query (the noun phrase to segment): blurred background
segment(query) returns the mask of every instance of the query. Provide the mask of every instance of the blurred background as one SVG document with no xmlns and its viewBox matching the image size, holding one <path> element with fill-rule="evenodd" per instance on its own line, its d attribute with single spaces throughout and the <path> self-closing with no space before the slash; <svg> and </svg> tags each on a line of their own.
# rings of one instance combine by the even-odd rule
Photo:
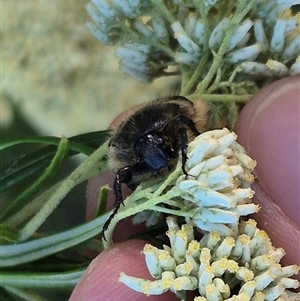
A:
<svg viewBox="0 0 300 301">
<path fill-rule="evenodd" d="M 1 28 L 1 47 L 0 142 L 10 139 L 37 135 L 72 136 L 93 131 L 104 130 L 116 116 L 128 107 L 176 90 L 176 78 L 161 79 L 150 85 L 141 84 L 118 70 L 118 59 L 114 53 L 114 48 L 101 45 L 92 35 L 85 25 L 89 17 L 85 9 L 88 0 L 25 0 L 0 0 Z M 59 231 L 85 221 L 86 182 L 75 188 L 59 206 L 42 227 L 41 231 Z M 9 162 L 13 162 L 22 155 L 40 146 L 29 144 L 21 145 L 3 150 L 0 155 L 0 170 Z M 23 183 L 15 187 L 11 193 L 1 193 L 0 213 L 21 192 L 31 183 Z M 60 170 L 55 182 L 67 176 L 79 164 L 70 159 Z M 55 292 L 56 300 L 66 300 L 69 292 Z"/>
<path fill-rule="evenodd" d="M 24 1 L 14 0 L 2 0 L 1 15 L 2 22 L 1 31 L 2 58 L 1 101 L 0 123 L 1 127 L 1 139 L 26 136 L 33 133 L 59 136 L 64 135 L 69 136 L 97 130 L 105 129 L 115 116 L 131 105 L 152 99 L 160 95 L 177 89 L 171 85 L 175 82 L 174 78 L 159 80 L 150 85 L 142 84 L 118 70 L 118 59 L 114 53 L 114 48 L 101 45 L 87 29 L 85 23 L 89 18 L 85 8 L 89 0 L 50 0 L 28 0 Z"/>
</svg>

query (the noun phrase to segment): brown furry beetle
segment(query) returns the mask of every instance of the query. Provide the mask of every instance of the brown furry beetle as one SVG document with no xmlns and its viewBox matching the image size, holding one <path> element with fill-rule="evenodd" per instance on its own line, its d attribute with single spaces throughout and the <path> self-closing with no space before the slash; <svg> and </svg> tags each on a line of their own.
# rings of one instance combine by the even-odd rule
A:
<svg viewBox="0 0 300 301">
<path fill-rule="evenodd" d="M 165 171 L 170 171 L 175 167 L 178 161 L 179 152 L 181 151 L 182 157 L 182 167 L 183 173 L 187 175 L 185 168 L 185 164 L 187 159 L 187 146 L 189 141 L 206 129 L 207 119 L 207 111 L 204 102 L 197 102 L 196 104 L 182 96 L 170 96 L 172 97 L 160 98 L 146 104 L 131 115 L 113 132 L 109 142 L 108 159 L 109 167 L 116 175 L 113 187 L 116 198 L 114 211 L 106 222 L 103 227 L 103 235 L 108 227 L 110 222 L 117 212 L 123 200 L 121 189 L 121 184 L 124 183 L 130 188 L 135 189 L 137 185 L 146 180 Z"/>
</svg>

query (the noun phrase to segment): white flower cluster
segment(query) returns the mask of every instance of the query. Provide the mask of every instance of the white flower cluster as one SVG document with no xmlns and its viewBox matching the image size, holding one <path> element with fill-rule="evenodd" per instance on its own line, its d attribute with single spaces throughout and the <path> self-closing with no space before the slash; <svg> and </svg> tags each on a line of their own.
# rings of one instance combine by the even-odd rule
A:
<svg viewBox="0 0 300 301">
<path fill-rule="evenodd" d="M 167 221 L 168 227 L 167 235 L 170 241 L 170 246 L 165 245 L 160 249 L 148 244 L 143 247 L 147 266 L 154 280 L 150 280 L 132 277 L 122 273 L 119 280 L 131 288 L 147 295 L 158 295 L 168 291 L 176 293 L 181 300 L 185 300 L 185 291 L 192 291 L 197 290 L 200 296 L 195 297 L 194 301 L 249 300 L 255 301 L 264 300 L 299 300 L 300 295 L 287 290 L 299 287 L 298 281 L 288 277 L 298 273 L 299 268 L 295 265 L 283 267 L 279 263 L 285 252 L 281 249 L 277 249 L 273 247 L 267 234 L 263 231 L 258 229 L 254 220 L 242 221 L 237 228 L 236 238 L 230 237 L 222 237 L 218 234 L 213 232 L 204 235 L 200 241 L 195 240 L 192 224 L 183 224 L 180 229 L 175 217 L 168 217 Z"/>
<path fill-rule="evenodd" d="M 136 43 L 125 43 L 117 48 L 116 52 L 120 59 L 119 67 L 125 72 L 130 75 L 137 78 L 143 82 L 149 82 L 153 80 L 153 77 L 158 77 L 164 75 L 164 70 L 169 64 L 169 62 L 165 62 L 161 57 L 161 53 L 159 53 L 151 46 L 146 44 Z"/>
<path fill-rule="evenodd" d="M 182 172 L 182 161 L 178 160 L 177 166 L 166 178 L 156 177 L 140 184 L 126 200 L 126 206 L 122 207 L 114 218 L 107 232 L 107 237 L 111 237 L 114 226 L 122 219 L 134 215 L 133 224 L 144 223 L 148 226 L 154 225 L 164 218 L 162 213 L 179 216 L 195 226 L 202 232 L 213 231 L 224 236 L 231 236 L 235 233 L 240 217 L 259 212 L 259 206 L 252 203 L 252 199 L 254 192 L 250 187 L 255 177 L 251 173 L 257 163 L 247 155 L 243 147 L 236 142 L 237 135 L 226 128 L 223 129 L 208 131 L 198 136 L 188 145 L 187 152 L 188 159 L 185 165 L 186 175 Z"/>
<path fill-rule="evenodd" d="M 134 224 L 145 222 L 147 226 L 153 225 L 163 218 L 160 212 L 163 212 L 184 217 L 190 223 L 199 228 L 202 232 L 213 231 L 224 236 L 232 236 L 236 230 L 240 217 L 255 213 L 259 211 L 259 206 L 252 203 L 251 200 L 255 192 L 249 187 L 255 178 L 251 173 L 257 163 L 247 155 L 243 147 L 235 141 L 238 136 L 224 127 L 224 129 L 208 131 L 196 137 L 193 141 L 189 143 L 187 151 L 188 159 L 185 166 L 188 176 L 184 175 L 181 168 L 182 162 L 178 162 L 177 167 L 174 173 L 175 181 L 171 183 L 166 198 L 163 202 L 174 209 L 168 209 L 163 206 L 155 206 L 145 211 L 139 212 L 133 219 Z M 147 200 L 147 203 L 151 204 L 151 200 Z"/>
<path fill-rule="evenodd" d="M 205 231 L 213 231 L 225 236 L 232 236 L 241 216 L 245 216 L 257 212 L 259 209 L 257 205 L 250 202 L 254 192 L 249 186 L 254 181 L 254 177 L 251 173 L 257 163 L 247 155 L 243 147 L 236 142 L 236 134 L 225 129 L 205 132 L 194 139 L 188 146 L 188 159 L 186 167 L 189 176 L 182 175 L 177 180 L 176 186 L 180 191 L 180 195 L 185 202 L 186 210 L 194 215 L 187 219 L 195 226 Z"/>
<path fill-rule="evenodd" d="M 185 166 L 188 176 L 182 174 L 180 161 L 174 173 L 178 170 L 181 174 L 176 176 L 176 181 L 172 181 L 167 194 L 169 201 L 163 200 L 163 203 L 173 206 L 173 209 L 164 209 L 157 206 L 152 207 L 154 211 L 171 213 L 186 218 L 186 223 L 180 227 L 174 215 L 167 217 L 169 244 L 160 249 L 148 244 L 144 248 L 146 263 L 150 273 L 155 280 L 148 280 L 121 274 L 120 281 L 136 291 L 149 295 L 157 295 L 171 290 L 182 300 L 186 300 L 186 291 L 197 291 L 199 295 L 194 301 L 231 300 L 250 300 L 254 301 L 265 300 L 297 300 L 300 296 L 288 290 L 299 287 L 299 282 L 288 277 L 299 273 L 299 268 L 295 265 L 283 267 L 279 263 L 284 253 L 283 249 L 274 247 L 266 233 L 256 227 L 256 222 L 251 219 L 244 221 L 239 218 L 257 211 L 258 207 L 250 202 L 253 192 L 250 187 L 253 177 L 251 173 L 256 163 L 246 154 L 244 149 L 235 141 L 236 135 L 226 129 L 205 132 L 197 137 L 189 144 L 187 152 L 188 159 Z M 140 213 L 138 219 L 145 220 L 154 220 L 158 217 L 151 211 Z"/>
<path fill-rule="evenodd" d="M 220 67 L 224 71 L 220 80 L 226 82 L 235 68 L 237 73 L 248 74 L 256 78 L 269 77 L 279 78 L 290 75 L 300 74 L 299 63 L 300 44 L 299 13 L 294 16 L 290 8 L 294 5 L 298 4 L 298 0 L 276 0 L 226 1 L 226 5 L 221 1 L 184 1 L 106 0 L 92 0 L 86 8 L 94 22 L 88 22 L 89 30 L 105 45 L 118 45 L 117 52 L 121 59 L 120 66 L 123 70 L 141 81 L 149 82 L 159 76 L 182 73 L 184 68 L 188 68 L 187 72 L 194 71 L 202 64 L 202 69 L 198 82 L 205 77 L 217 54 L 222 60 Z M 237 81 L 243 80 L 243 76 L 238 76 Z M 178 71 L 172 71 L 175 65 Z"/>
<path fill-rule="evenodd" d="M 172 52 L 168 47 L 169 43 L 170 33 L 165 21 L 158 13 L 150 17 L 153 10 L 153 6 L 150 1 L 140 0 L 92 0 L 87 6 L 88 12 L 94 22 L 88 22 L 87 25 L 94 36 L 102 43 L 106 45 L 119 45 L 116 52 L 120 59 L 120 68 L 127 73 L 143 82 L 150 82 L 157 77 L 165 75 L 165 71 L 170 65 L 174 64 L 172 58 Z"/>
</svg>

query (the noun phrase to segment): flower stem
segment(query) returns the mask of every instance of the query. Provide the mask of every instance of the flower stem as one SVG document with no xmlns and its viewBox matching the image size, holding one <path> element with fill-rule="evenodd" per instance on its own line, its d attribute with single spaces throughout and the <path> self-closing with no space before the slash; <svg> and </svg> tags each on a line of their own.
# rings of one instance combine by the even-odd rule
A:
<svg viewBox="0 0 300 301">
<path fill-rule="evenodd" d="M 41 209 L 25 226 L 20 232 L 19 240 L 23 241 L 29 238 L 41 225 L 47 218 L 55 209 L 66 195 L 77 185 L 100 172 L 99 167 L 100 159 L 104 157 L 107 151 L 108 143 L 106 143 L 97 150 L 84 162 L 64 181 L 62 183 L 45 204 Z"/>
<path fill-rule="evenodd" d="M 191 94 L 191 93 L 199 81 L 203 72 L 203 71 L 206 66 L 211 53 L 210 53 L 208 45 L 209 37 L 211 33 L 209 29 L 209 23 L 207 17 L 207 12 L 205 8 L 204 3 L 203 1 L 195 0 L 195 4 L 199 6 L 200 9 L 199 9 L 203 23 L 206 29 L 205 32 L 205 39 L 203 51 L 203 54 L 199 63 L 196 69 L 193 74 L 188 80 L 188 82 L 184 81 L 184 76 L 183 78 L 181 90 L 182 95 L 187 95 Z"/>
<path fill-rule="evenodd" d="M 176 19 L 170 12 L 166 6 L 164 2 L 165 1 L 159 0 L 151 0 L 152 4 L 157 7 L 157 10 L 161 13 L 159 14 L 163 14 L 165 17 L 170 23 L 171 24 L 175 22 L 176 20 Z"/>
<path fill-rule="evenodd" d="M 206 77 L 198 84 L 196 91 L 193 95 L 199 95 L 204 93 L 211 82 L 222 62 L 224 56 L 228 49 L 228 45 L 233 33 L 236 28 L 240 23 L 247 13 L 248 13 L 255 3 L 255 0 L 247 1 L 249 0 L 241 0 L 238 4 L 237 8 L 234 15 L 231 20 L 228 30 L 220 47 L 218 52 L 214 56 L 213 62 Z"/>
<path fill-rule="evenodd" d="M 113 244 L 112 237 L 115 226 L 117 225 L 119 221 L 142 211 L 148 210 L 152 210 L 155 205 L 168 201 L 172 197 L 179 196 L 179 192 L 175 189 L 171 189 L 166 193 L 162 195 L 161 194 L 166 188 L 166 187 L 176 179 L 181 171 L 181 167 L 179 164 L 176 168 L 159 187 L 156 191 L 150 194 L 146 188 L 140 191 L 138 187 L 124 202 L 126 204 L 124 208 L 120 209 L 120 210 L 111 221 L 110 225 L 105 234 L 107 241 L 103 241 L 104 247 L 107 248 Z"/>
<path fill-rule="evenodd" d="M 103 240 L 103 243 L 106 250 L 109 247 L 113 244 L 112 238 L 113 232 L 118 222 L 128 217 L 143 211 L 147 210 L 152 209 L 154 205 L 158 204 L 169 198 L 165 195 L 159 197 L 143 200 L 140 204 L 132 206 L 127 206 L 130 201 L 131 196 L 135 197 L 134 193 L 130 196 L 124 201 L 127 205 L 123 211 L 120 210 L 110 223 L 109 227 L 106 232 L 105 234 L 106 238 L 106 241 Z"/>
<path fill-rule="evenodd" d="M 130 36 L 130 42 L 142 43 L 148 45 L 152 46 L 153 48 L 158 49 L 162 51 L 166 54 L 173 59 L 174 59 L 174 52 L 168 47 L 157 42 L 157 40 L 149 38 L 150 37 L 144 37 L 140 35 L 133 31 L 130 27 L 126 26 L 125 25 L 122 29 L 124 36 Z"/>
<path fill-rule="evenodd" d="M 193 217 L 193 213 L 192 215 L 191 212 L 187 212 L 183 210 L 181 210 L 171 209 L 159 206 L 153 206 L 152 210 L 159 212 L 166 213 L 170 215 L 172 215 L 184 217 Z"/>
<path fill-rule="evenodd" d="M 241 103 L 245 103 L 254 95 L 250 94 L 237 95 L 231 94 L 200 94 L 199 97 L 201 100 L 209 102 L 218 102 L 227 103 L 232 102 Z"/>
</svg>

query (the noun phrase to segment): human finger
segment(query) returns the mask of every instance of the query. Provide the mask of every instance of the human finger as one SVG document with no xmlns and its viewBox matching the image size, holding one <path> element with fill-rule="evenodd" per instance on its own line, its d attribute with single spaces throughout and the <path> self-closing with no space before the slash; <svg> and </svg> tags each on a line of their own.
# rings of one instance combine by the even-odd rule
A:
<svg viewBox="0 0 300 301">
<path fill-rule="evenodd" d="M 299 169 L 300 125 L 299 121 L 300 103 L 300 76 L 281 79 L 260 90 L 245 107 L 239 116 L 235 130 L 238 135 L 238 140 L 246 149 L 249 155 L 257 161 L 256 174 L 256 180 L 253 186 L 255 193 L 253 201 L 261 206 L 261 211 L 254 216 L 260 228 L 266 230 L 274 245 L 285 249 L 286 255 L 282 260 L 282 264 L 295 264 L 300 265 L 300 255 L 299 251 L 300 241 L 300 212 Z"/>
<path fill-rule="evenodd" d="M 124 284 L 119 282 L 120 273 L 124 272 L 128 275 L 146 279 L 153 280 L 146 266 L 144 256 L 141 252 L 146 242 L 142 240 L 129 240 L 125 242 L 114 244 L 111 248 L 107 249 L 94 259 L 87 269 L 85 273 L 71 295 L 69 301 L 80 301 L 84 300 L 95 301 L 101 300 L 112 301 L 174 301 L 179 299 L 171 291 L 161 295 L 148 296 L 142 293 L 133 290 L 129 288 Z"/>
</svg>

